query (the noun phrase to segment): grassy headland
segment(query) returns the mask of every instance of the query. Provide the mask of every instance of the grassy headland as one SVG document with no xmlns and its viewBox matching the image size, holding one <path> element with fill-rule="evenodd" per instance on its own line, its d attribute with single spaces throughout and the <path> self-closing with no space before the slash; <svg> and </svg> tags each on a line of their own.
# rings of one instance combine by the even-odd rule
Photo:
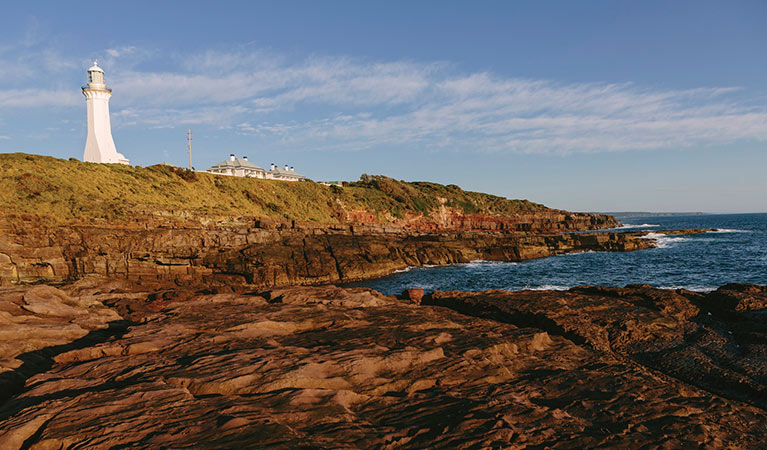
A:
<svg viewBox="0 0 767 450">
<path fill-rule="evenodd" d="M 2 217 L 33 216 L 55 222 L 92 219 L 125 220 L 141 215 L 170 212 L 177 215 L 202 216 L 247 216 L 329 223 L 343 222 L 351 214 L 362 213 L 371 214 L 382 223 L 392 222 L 406 217 L 436 213 L 443 205 L 459 212 L 495 216 L 508 216 L 516 214 L 549 211 L 545 206 L 524 200 L 512 200 L 497 196 L 466 191 L 454 185 L 442 185 L 426 182 L 404 182 L 381 176 L 363 175 L 359 181 L 343 186 L 328 186 L 313 182 L 288 182 L 213 175 L 165 166 L 136 167 L 120 165 L 84 163 L 74 159 L 65 160 L 44 156 L 14 153 L 0 155 L 0 209 Z"/>
</svg>

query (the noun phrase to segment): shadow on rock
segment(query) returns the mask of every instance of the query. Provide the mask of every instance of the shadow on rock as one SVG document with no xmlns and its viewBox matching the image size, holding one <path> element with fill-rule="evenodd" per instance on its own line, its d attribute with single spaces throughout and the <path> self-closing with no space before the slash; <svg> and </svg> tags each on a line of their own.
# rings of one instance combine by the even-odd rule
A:
<svg viewBox="0 0 767 450">
<path fill-rule="evenodd" d="M 24 362 L 18 368 L 0 374 L 0 421 L 14 414 L 19 408 L 9 408 L 9 399 L 23 391 L 27 380 L 36 375 L 50 370 L 54 364 L 54 358 L 59 355 L 71 351 L 85 348 L 114 339 L 119 339 L 133 322 L 122 320 L 109 323 L 106 329 L 95 330 L 80 338 L 69 343 L 44 348 L 18 355 L 14 358 Z"/>
</svg>

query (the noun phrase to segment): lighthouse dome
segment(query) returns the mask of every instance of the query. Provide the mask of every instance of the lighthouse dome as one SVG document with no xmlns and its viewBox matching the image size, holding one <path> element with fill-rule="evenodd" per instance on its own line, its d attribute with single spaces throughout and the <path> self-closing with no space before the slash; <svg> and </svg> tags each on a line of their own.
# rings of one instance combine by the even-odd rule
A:
<svg viewBox="0 0 767 450">
<path fill-rule="evenodd" d="M 98 66 L 98 62 L 96 59 L 93 63 L 93 67 L 92 65 L 88 70 L 88 72 L 99 72 L 104 73 L 103 69 L 102 69 Z"/>
<path fill-rule="evenodd" d="M 96 59 L 93 63 L 93 66 L 88 69 L 88 88 L 95 89 L 106 89 L 105 85 L 104 76 L 104 71 L 98 66 L 98 62 Z"/>
</svg>

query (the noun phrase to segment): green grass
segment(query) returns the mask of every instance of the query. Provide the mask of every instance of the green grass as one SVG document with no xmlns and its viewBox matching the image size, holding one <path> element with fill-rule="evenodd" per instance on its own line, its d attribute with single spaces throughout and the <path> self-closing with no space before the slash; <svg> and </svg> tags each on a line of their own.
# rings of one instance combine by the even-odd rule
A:
<svg viewBox="0 0 767 450">
<path fill-rule="evenodd" d="M 543 205 L 534 203 L 527 200 L 511 200 L 501 197 L 488 194 L 466 191 L 455 185 L 444 185 L 428 182 L 405 182 L 379 175 L 372 175 L 363 174 L 358 182 L 350 183 L 350 187 L 363 188 L 369 191 L 378 191 L 378 195 L 366 195 L 369 207 L 373 209 L 385 209 L 392 210 L 397 208 L 401 211 L 427 214 L 443 205 L 447 206 L 467 214 L 480 214 L 500 216 L 550 210 Z"/>
<path fill-rule="evenodd" d="M 159 165 L 144 168 L 110 164 L 83 163 L 74 159 L 66 160 L 43 156 L 16 153 L 0 155 L 0 207 L 2 217 L 34 216 L 55 221 L 101 218 L 112 220 L 127 220 L 138 215 L 162 213 L 197 216 L 247 216 L 331 223 L 342 221 L 347 211 L 369 211 L 383 222 L 413 214 L 428 214 L 443 205 L 471 214 L 507 215 L 547 210 L 544 206 L 523 200 L 511 200 L 491 195 L 464 191 L 455 185 L 446 186 L 425 182 L 408 183 L 381 176 L 363 175 L 359 181 L 342 187 L 327 186 L 312 182 L 289 182 L 222 176 L 190 171 Z"/>
</svg>

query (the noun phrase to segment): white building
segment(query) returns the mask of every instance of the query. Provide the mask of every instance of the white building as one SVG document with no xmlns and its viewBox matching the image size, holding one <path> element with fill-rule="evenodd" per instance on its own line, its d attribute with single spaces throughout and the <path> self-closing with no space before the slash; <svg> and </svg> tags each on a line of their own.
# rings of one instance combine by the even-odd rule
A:
<svg viewBox="0 0 767 450">
<path fill-rule="evenodd" d="M 88 131 L 83 160 L 87 162 L 129 164 L 129 160 L 117 151 L 112 137 L 109 110 L 109 100 L 113 92 L 105 86 L 104 73 L 95 60 L 93 66 L 88 69 L 88 85 L 81 89 L 86 98 Z"/>
<path fill-rule="evenodd" d="M 206 172 L 217 174 L 244 177 L 266 178 L 266 171 L 262 168 L 248 161 L 247 157 L 236 158 L 234 154 L 231 154 L 228 160 L 223 161 L 209 168 Z"/>
<path fill-rule="evenodd" d="M 293 167 L 284 166 L 284 169 L 280 169 L 272 163 L 270 169 L 267 173 L 267 178 L 285 181 L 305 181 L 307 178 L 300 174 L 296 173 Z"/>
<path fill-rule="evenodd" d="M 207 172 L 215 174 L 222 175 L 268 179 L 272 179 L 284 181 L 305 181 L 306 177 L 295 172 L 294 168 L 287 165 L 281 169 L 272 164 L 270 170 L 268 171 L 248 161 L 247 157 L 238 158 L 232 153 L 228 160 L 223 161 L 207 169 Z"/>
</svg>

